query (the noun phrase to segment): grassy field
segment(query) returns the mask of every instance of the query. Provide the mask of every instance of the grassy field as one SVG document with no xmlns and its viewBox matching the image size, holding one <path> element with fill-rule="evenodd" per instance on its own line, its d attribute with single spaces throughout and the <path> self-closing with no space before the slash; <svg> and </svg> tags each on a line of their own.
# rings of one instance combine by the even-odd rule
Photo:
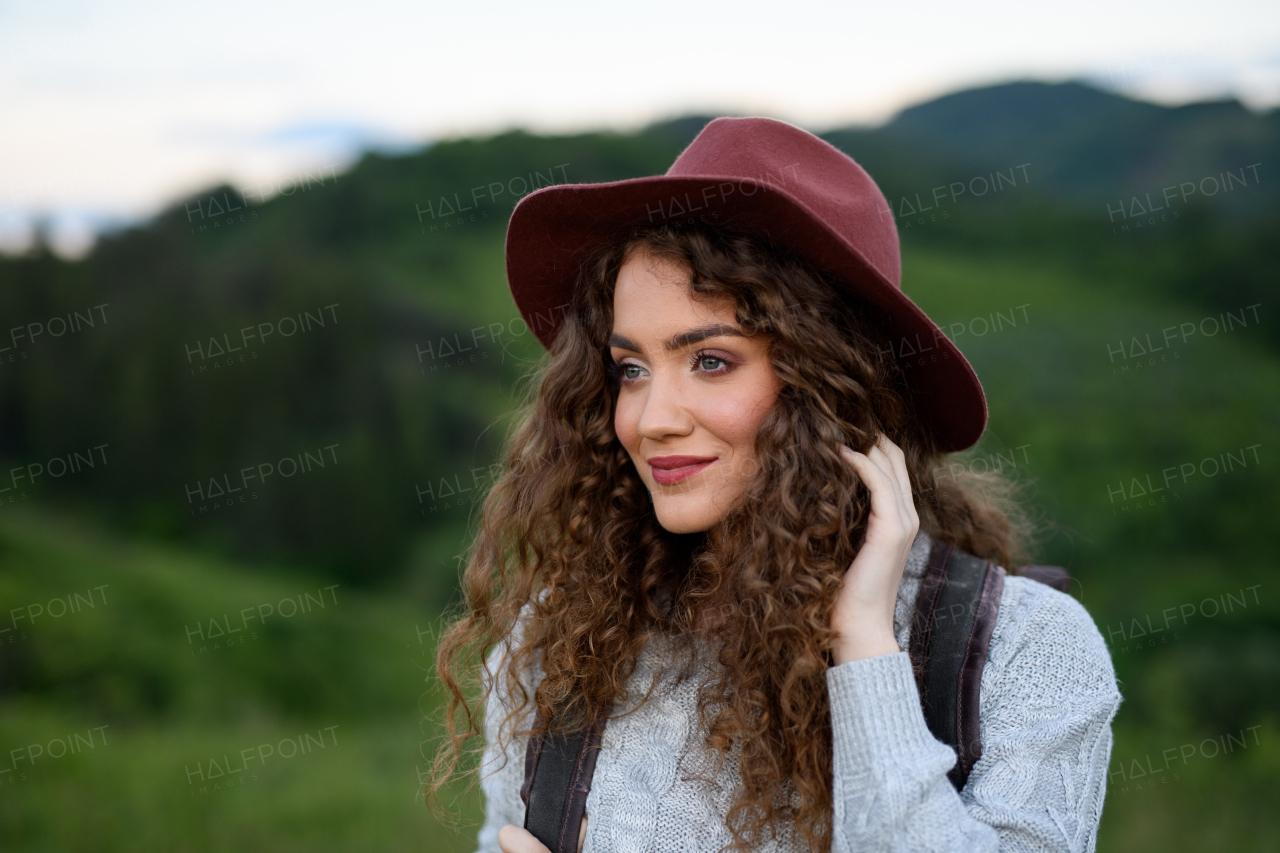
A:
<svg viewBox="0 0 1280 853">
<path fill-rule="evenodd" d="M 19 629 L 4 636 L 6 695 L 0 705 L 0 731 L 7 773 L 0 775 L 0 832 L 6 850 L 194 851 L 471 850 L 480 808 L 475 792 L 457 792 L 461 821 L 457 830 L 434 821 L 421 800 L 420 783 L 433 730 L 426 718 L 435 708 L 429 684 L 432 616 L 396 594 L 364 595 L 326 581 L 221 564 L 194 555 L 138 545 L 45 514 L 7 511 L 0 521 L 0 593 L 7 608 L 19 608 Z M 78 610 L 56 614 L 69 594 Z M 209 637 L 211 622 L 230 636 Z M 35 624 L 24 625 L 30 604 Z"/>
</svg>

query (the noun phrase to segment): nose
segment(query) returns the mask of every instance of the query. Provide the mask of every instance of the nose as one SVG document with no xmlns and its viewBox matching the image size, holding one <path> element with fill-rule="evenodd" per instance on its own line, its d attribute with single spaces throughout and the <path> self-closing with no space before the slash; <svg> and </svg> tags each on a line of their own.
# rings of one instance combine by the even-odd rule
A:
<svg viewBox="0 0 1280 853">
<path fill-rule="evenodd" d="M 687 391 L 679 380 L 670 375 L 671 371 L 659 369 L 654 371 L 646 387 L 646 395 L 637 430 L 643 438 L 658 441 L 671 436 L 683 436 L 692 433 L 694 420 L 690 411 Z"/>
</svg>

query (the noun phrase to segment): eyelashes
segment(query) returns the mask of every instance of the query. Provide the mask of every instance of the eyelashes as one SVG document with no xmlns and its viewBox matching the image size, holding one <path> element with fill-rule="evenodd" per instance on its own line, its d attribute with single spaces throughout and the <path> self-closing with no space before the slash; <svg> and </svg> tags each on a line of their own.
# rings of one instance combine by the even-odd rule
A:
<svg viewBox="0 0 1280 853">
<path fill-rule="evenodd" d="M 714 377 L 724 375 L 733 369 L 734 364 L 727 359 L 704 350 L 700 350 L 692 355 L 689 365 L 690 370 L 697 370 L 703 361 L 710 361 L 719 362 L 720 366 L 714 369 L 704 369 L 700 372 L 705 376 Z M 611 359 L 606 368 L 608 376 L 622 385 L 629 385 L 640 380 L 636 378 L 628 378 L 624 372 L 631 367 L 642 369 L 637 365 L 626 363 L 619 363 Z"/>
<path fill-rule="evenodd" d="M 718 376 L 728 372 L 732 369 L 733 365 L 728 359 L 704 351 L 700 351 L 694 354 L 690 364 L 691 369 L 699 367 L 701 362 L 705 360 L 713 360 L 721 363 L 720 367 L 709 370 L 703 370 L 704 375 L 711 376 Z"/>
</svg>

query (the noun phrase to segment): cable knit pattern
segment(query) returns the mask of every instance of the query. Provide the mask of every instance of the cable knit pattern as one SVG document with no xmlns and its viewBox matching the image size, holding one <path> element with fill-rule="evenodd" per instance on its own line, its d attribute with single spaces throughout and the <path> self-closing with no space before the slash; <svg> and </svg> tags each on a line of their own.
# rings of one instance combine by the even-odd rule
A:
<svg viewBox="0 0 1280 853">
<path fill-rule="evenodd" d="M 1121 700 L 1108 651 L 1090 615 L 1072 598 L 1035 581 L 1008 576 L 982 680 L 980 723 L 984 752 L 959 794 L 945 776 L 956 760 L 954 752 L 931 735 L 925 722 L 908 654 L 903 652 L 842 664 L 826 671 L 833 726 L 833 853 L 872 851 L 1094 851 L 1105 790 L 1106 770 L 1112 745 L 1110 724 Z M 734 753 L 717 769 L 703 745 L 696 714 L 697 689 L 713 659 L 704 648 L 693 648 L 693 677 L 667 671 L 648 700 L 634 708 L 665 664 L 677 658 L 670 640 L 661 639 L 647 646 L 627 687 L 634 700 L 616 707 L 606 729 L 587 805 L 588 827 L 583 853 L 657 853 L 661 851 L 718 851 L 731 841 L 724 820 L 740 782 Z M 480 853 L 497 853 L 497 831 L 507 823 L 522 825 L 523 741 L 512 741 L 504 757 L 495 747 L 494 717 L 506 716 L 495 693 L 485 714 L 489 743 L 481 783 L 487 811 L 478 839 Z M 900 647 L 908 648 L 914 606 L 932 542 L 923 531 L 912 545 L 895 609 L 895 633 Z M 805 849 L 785 826 L 778 839 L 762 849 L 780 853 Z M 497 666 L 500 650 L 494 650 L 490 671 Z"/>
</svg>

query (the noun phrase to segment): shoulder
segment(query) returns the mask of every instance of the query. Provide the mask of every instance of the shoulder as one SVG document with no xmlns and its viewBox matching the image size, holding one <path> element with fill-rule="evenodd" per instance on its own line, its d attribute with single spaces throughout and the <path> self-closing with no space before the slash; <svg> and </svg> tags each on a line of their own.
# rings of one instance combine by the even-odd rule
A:
<svg viewBox="0 0 1280 853">
<path fill-rule="evenodd" d="M 1113 742 L 1111 725 L 1121 701 L 1108 648 L 1087 609 L 1071 596 L 1029 578 L 1007 576 L 983 676 L 980 703 L 981 754 L 962 793 L 971 815 L 997 828 L 1002 845 L 1019 849 L 1094 850 L 1105 794 L 1107 769 Z"/>
<path fill-rule="evenodd" d="M 1005 578 L 1000 607 L 989 650 L 988 663 L 983 676 L 984 707 L 988 696 L 1026 708 L 1044 708 L 1067 701 L 1085 701 L 1115 707 L 1120 697 L 1109 650 L 1093 618 L 1082 604 L 1071 596 L 1032 579 L 1010 575 Z"/>
</svg>

